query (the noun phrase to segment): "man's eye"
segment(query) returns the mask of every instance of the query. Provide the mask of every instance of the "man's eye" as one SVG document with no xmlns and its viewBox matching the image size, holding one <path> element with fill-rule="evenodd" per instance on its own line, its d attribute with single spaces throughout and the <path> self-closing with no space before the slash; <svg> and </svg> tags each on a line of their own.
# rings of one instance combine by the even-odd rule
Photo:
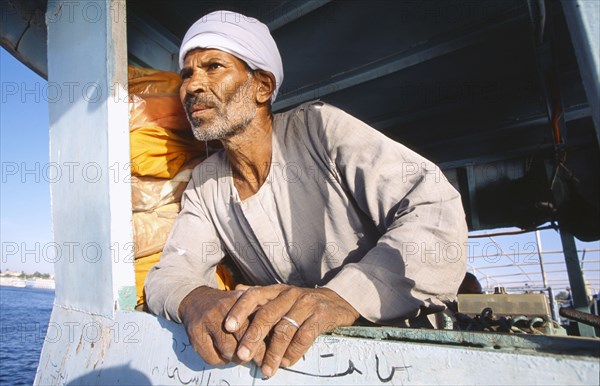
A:
<svg viewBox="0 0 600 386">
<path fill-rule="evenodd" d="M 224 67 L 219 63 L 211 63 L 208 65 L 208 69 L 211 70 L 215 70 L 219 68 Z"/>
<path fill-rule="evenodd" d="M 190 71 L 184 70 L 180 72 L 180 76 L 182 80 L 185 80 L 191 77 L 192 73 L 192 71 Z"/>
</svg>

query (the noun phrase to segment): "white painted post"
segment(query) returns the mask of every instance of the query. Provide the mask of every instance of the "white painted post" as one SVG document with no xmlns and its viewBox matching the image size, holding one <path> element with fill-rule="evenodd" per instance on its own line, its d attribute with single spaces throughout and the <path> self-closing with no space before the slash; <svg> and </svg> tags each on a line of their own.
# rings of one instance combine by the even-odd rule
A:
<svg viewBox="0 0 600 386">
<path fill-rule="evenodd" d="M 600 3 L 596 0 L 561 0 L 580 70 L 581 75 L 588 100 L 592 113 L 593 121 L 595 125 L 598 142 L 600 145 Z"/>
<path fill-rule="evenodd" d="M 129 134 L 126 90 L 127 84 L 127 60 L 125 2 L 117 0 L 80 2 L 52 0 L 48 2 L 46 17 L 48 29 L 48 81 L 62 91 L 61 97 L 49 104 L 50 140 L 50 162 L 57 166 L 62 175 L 51 184 L 51 200 L 54 240 L 61 254 L 55 264 L 56 288 L 56 304 L 62 307 L 113 318 L 114 309 L 131 309 L 135 304 L 135 283 L 133 267 L 129 157 Z"/>
</svg>

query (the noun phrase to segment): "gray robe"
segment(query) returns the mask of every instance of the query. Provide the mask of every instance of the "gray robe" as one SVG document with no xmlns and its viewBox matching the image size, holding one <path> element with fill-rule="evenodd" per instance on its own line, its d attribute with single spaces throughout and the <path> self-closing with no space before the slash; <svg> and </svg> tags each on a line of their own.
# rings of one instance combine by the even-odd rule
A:
<svg viewBox="0 0 600 386">
<path fill-rule="evenodd" d="M 445 302 L 452 301 L 465 274 L 467 257 L 467 229 L 460 196 L 434 164 L 341 110 L 321 102 L 310 102 L 284 113 L 274 115 L 272 141 L 272 157 L 267 179 L 256 194 L 241 202 L 234 186 L 231 170 L 225 151 L 214 154 L 196 168 L 182 199 L 182 210 L 175 222 L 159 263 L 149 272 L 145 287 L 148 307 L 153 312 L 179 322 L 178 307 L 184 297 L 199 286 L 216 286 L 215 269 L 225 254 L 229 254 L 250 284 L 261 285 L 284 283 L 304 287 L 324 286 L 333 290 L 348 302 L 367 320 L 380 324 L 407 325 L 404 321 L 442 310 Z"/>
</svg>

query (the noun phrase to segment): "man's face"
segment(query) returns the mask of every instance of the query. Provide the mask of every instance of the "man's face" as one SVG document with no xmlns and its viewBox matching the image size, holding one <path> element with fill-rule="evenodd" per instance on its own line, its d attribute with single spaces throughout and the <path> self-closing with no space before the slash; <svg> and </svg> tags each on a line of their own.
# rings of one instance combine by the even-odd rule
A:
<svg viewBox="0 0 600 386">
<path fill-rule="evenodd" d="M 257 109 L 255 94 L 256 88 L 254 78 L 243 62 L 234 56 L 222 51 L 214 49 L 196 49 L 191 51 L 186 55 L 181 75 L 183 82 L 180 89 L 180 97 L 196 138 L 201 141 L 213 140 L 226 138 L 243 131 L 256 115 Z"/>
</svg>

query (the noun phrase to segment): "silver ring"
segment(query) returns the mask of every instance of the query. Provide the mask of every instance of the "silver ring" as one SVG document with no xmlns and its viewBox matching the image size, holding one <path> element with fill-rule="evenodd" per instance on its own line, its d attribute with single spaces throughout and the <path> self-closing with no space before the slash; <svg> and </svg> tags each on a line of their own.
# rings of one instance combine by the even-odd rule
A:
<svg viewBox="0 0 600 386">
<path fill-rule="evenodd" d="M 294 320 L 293 319 L 286 316 L 284 316 L 280 319 L 287 321 L 294 326 L 299 329 L 300 327 L 300 325 Z"/>
</svg>

